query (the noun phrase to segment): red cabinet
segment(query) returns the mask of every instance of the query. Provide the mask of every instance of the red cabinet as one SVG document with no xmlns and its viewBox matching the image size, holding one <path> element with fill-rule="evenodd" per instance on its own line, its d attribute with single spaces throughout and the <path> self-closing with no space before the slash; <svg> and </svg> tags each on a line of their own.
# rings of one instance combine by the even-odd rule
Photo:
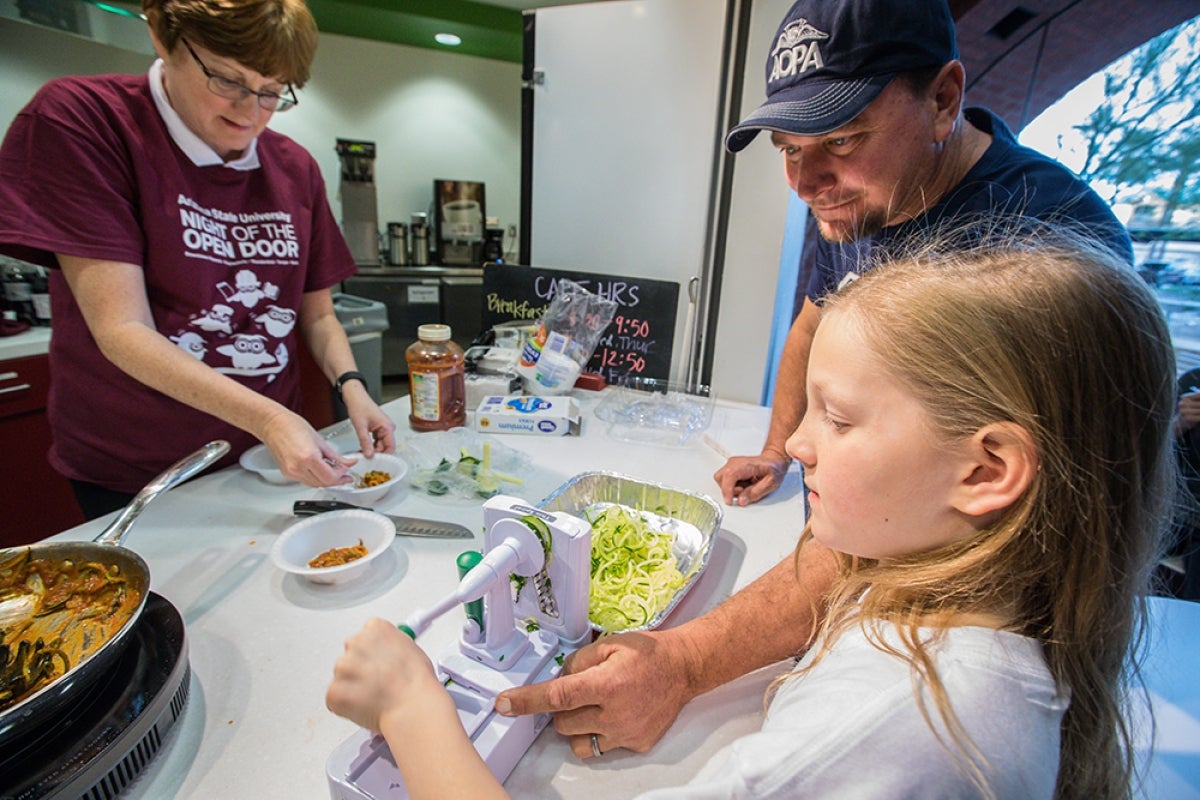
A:
<svg viewBox="0 0 1200 800">
<path fill-rule="evenodd" d="M 67 479 L 52 469 L 47 458 L 51 436 L 46 414 L 46 403 L 49 385 L 48 358 L 45 354 L 0 361 L 0 448 L 3 466 L 0 481 L 0 507 L 5 511 L 0 517 L 0 548 L 34 542 L 84 522 Z"/>
</svg>

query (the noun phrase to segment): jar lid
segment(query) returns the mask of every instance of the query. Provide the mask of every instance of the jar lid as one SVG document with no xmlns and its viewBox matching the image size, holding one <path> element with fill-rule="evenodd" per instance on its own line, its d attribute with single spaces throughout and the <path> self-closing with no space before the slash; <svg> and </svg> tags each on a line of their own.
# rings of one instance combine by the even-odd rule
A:
<svg viewBox="0 0 1200 800">
<path fill-rule="evenodd" d="M 425 324 L 418 327 L 418 338 L 422 340 L 431 341 L 443 341 L 451 339 L 451 328 L 443 324 Z"/>
</svg>

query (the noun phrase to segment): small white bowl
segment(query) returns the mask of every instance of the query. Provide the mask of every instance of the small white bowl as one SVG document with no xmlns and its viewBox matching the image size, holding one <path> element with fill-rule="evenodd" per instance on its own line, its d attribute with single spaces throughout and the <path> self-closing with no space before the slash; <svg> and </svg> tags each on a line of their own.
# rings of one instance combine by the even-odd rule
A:
<svg viewBox="0 0 1200 800">
<path fill-rule="evenodd" d="M 256 473 L 269 483 L 276 484 L 289 484 L 294 482 L 284 476 L 265 444 L 260 444 L 246 450 L 239 459 L 239 464 L 245 469 Z"/>
<path fill-rule="evenodd" d="M 325 512 L 305 518 L 286 529 L 271 547 L 270 556 L 275 565 L 284 571 L 301 576 L 315 583 L 326 584 L 338 584 L 357 578 L 368 569 L 371 561 L 388 549 L 395 537 L 395 525 L 390 519 L 373 511 L 356 509 Z M 365 556 L 345 564 L 322 568 L 309 567 L 308 562 L 329 549 L 356 546 L 360 539 L 368 552 Z"/>
<path fill-rule="evenodd" d="M 405 477 L 408 469 L 407 462 L 396 456 L 379 452 L 369 459 L 358 452 L 359 460 L 351 469 L 361 476 L 370 471 L 382 471 L 390 474 L 390 479 L 384 483 L 364 488 L 356 488 L 354 482 L 324 487 L 324 491 L 331 492 L 343 501 L 358 505 L 375 502 L 381 498 Z"/>
</svg>

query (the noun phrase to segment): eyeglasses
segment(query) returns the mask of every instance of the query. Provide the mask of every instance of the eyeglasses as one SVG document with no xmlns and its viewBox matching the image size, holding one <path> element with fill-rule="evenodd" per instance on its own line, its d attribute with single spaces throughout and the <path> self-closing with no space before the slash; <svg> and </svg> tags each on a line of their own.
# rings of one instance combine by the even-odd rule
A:
<svg viewBox="0 0 1200 800">
<path fill-rule="evenodd" d="M 216 95 L 239 102 L 252 94 L 261 108 L 270 111 L 283 112 L 298 104 L 298 100 L 291 85 L 285 88 L 290 97 L 283 97 L 279 93 L 255 91 L 234 80 L 212 73 L 205 65 L 188 42 L 181 37 L 181 40 L 207 79 L 207 88 Z"/>
</svg>

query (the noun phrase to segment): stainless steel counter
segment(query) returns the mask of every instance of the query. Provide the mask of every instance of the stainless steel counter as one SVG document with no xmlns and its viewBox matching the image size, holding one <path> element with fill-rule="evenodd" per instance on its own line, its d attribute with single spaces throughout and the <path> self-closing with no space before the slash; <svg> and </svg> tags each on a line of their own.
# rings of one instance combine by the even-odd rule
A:
<svg viewBox="0 0 1200 800">
<path fill-rule="evenodd" d="M 446 266 L 438 265 L 416 266 L 401 266 L 381 265 L 379 266 L 360 266 L 358 270 L 358 276 L 367 277 L 403 277 L 412 278 L 437 277 L 483 277 L 483 267 Z"/>
<path fill-rule="evenodd" d="M 382 375 L 387 376 L 407 376 L 405 350 L 415 341 L 418 327 L 423 324 L 442 323 L 451 326 L 453 340 L 466 349 L 481 331 L 483 304 L 483 267 L 427 266 L 394 266 L 360 267 L 357 275 L 342 282 L 345 293 L 384 303 L 387 310 L 389 328 L 382 335 Z"/>
</svg>

